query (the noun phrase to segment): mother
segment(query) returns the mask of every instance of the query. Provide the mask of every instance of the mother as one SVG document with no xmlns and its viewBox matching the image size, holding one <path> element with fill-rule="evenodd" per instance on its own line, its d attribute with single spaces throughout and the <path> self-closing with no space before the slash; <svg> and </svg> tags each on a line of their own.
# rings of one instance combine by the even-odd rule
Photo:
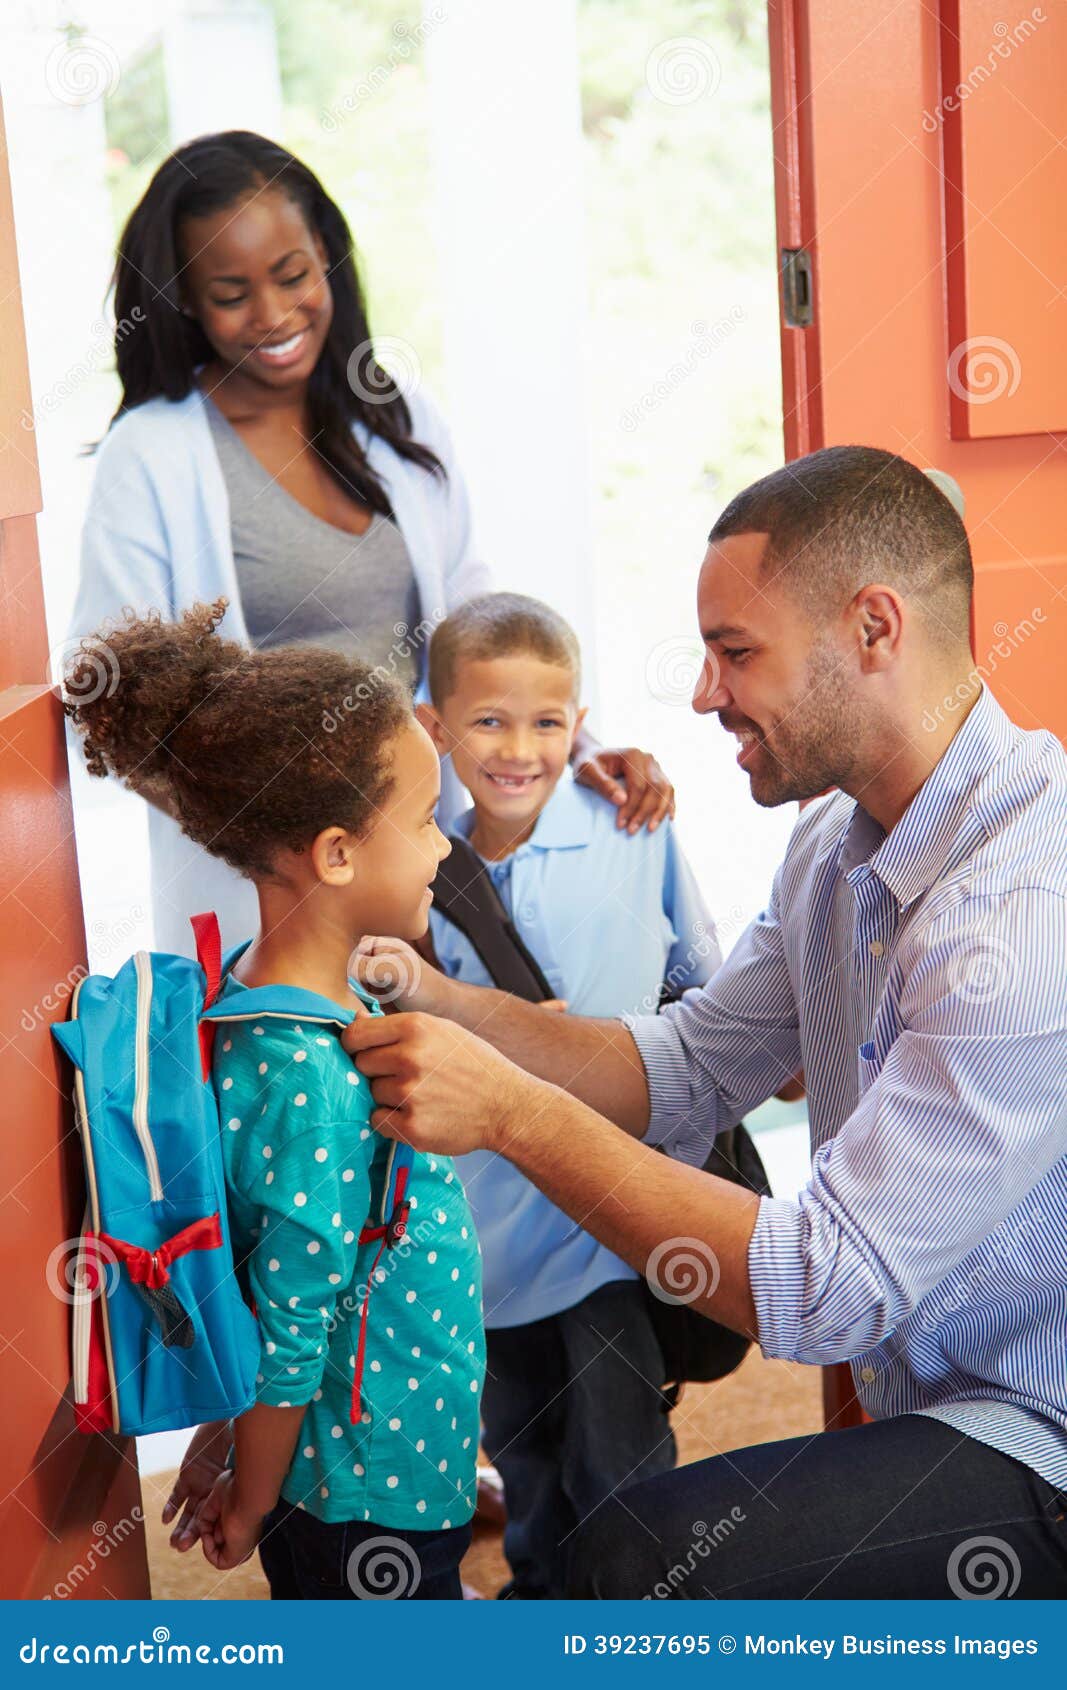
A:
<svg viewBox="0 0 1067 1690">
<path fill-rule="evenodd" d="M 430 631 L 449 609 L 492 584 L 473 548 L 467 495 L 445 425 L 422 389 L 406 395 L 375 359 L 348 224 L 313 173 L 283 147 L 250 132 L 232 131 L 198 139 L 170 155 L 155 175 L 122 234 L 115 273 L 116 353 L 123 398 L 98 453 L 70 634 L 75 638 L 130 605 L 172 617 L 193 602 L 228 598 L 225 632 L 256 647 L 297 640 L 329 643 L 422 687 Z M 190 912 L 217 907 L 228 944 L 245 936 L 257 920 L 252 886 L 190 844 L 146 782 L 139 788 L 148 800 L 155 944 L 162 949 L 187 949 Z M 575 773 L 619 805 L 619 826 L 655 825 L 673 809 L 673 790 L 652 756 L 634 749 L 603 749 L 587 736 L 575 748 Z M 448 770 L 441 803 L 446 826 L 460 806 L 458 783 Z"/>
</svg>

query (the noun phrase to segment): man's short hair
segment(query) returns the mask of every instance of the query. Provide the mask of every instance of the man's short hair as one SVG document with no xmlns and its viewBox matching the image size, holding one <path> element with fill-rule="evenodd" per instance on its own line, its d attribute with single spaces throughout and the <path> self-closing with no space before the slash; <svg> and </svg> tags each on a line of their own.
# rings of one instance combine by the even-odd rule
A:
<svg viewBox="0 0 1067 1690">
<path fill-rule="evenodd" d="M 760 564 L 760 581 L 779 581 L 814 622 L 824 621 L 842 608 L 863 585 L 880 580 L 895 588 L 918 611 L 932 643 L 947 650 L 968 643 L 973 580 L 971 552 L 964 524 L 950 500 L 922 470 L 896 454 L 872 446 L 832 446 L 811 453 L 756 481 L 733 499 L 710 530 L 710 543 L 745 533 L 766 533 L 769 538 Z"/>
<path fill-rule="evenodd" d="M 562 616 L 542 601 L 518 593 L 496 592 L 467 600 L 439 624 L 431 639 L 428 664 L 429 689 L 434 705 L 440 707 L 454 691 L 461 663 L 524 653 L 567 669 L 572 673 L 576 700 L 580 689 L 581 668 L 580 647 L 574 631 Z"/>
</svg>

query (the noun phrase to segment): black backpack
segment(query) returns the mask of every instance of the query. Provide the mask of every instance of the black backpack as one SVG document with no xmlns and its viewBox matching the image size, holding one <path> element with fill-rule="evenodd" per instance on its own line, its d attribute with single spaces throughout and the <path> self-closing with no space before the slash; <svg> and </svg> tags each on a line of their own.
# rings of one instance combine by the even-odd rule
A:
<svg viewBox="0 0 1067 1690">
<path fill-rule="evenodd" d="M 498 988 L 533 1003 L 557 996 L 537 962 L 515 928 L 484 863 L 464 837 L 451 836 L 452 854 L 441 862 L 433 887 L 434 909 L 467 937 Z M 740 1364 L 752 1340 L 717 1323 L 685 1303 L 664 1301 L 644 1280 L 647 1309 L 664 1357 L 668 1402 L 672 1407 L 684 1381 L 711 1381 L 729 1374 Z M 757 1148 L 742 1122 L 718 1135 L 703 1170 L 746 1187 L 758 1195 L 769 1195 L 770 1187 Z M 661 1006 L 671 999 L 662 991 Z"/>
</svg>

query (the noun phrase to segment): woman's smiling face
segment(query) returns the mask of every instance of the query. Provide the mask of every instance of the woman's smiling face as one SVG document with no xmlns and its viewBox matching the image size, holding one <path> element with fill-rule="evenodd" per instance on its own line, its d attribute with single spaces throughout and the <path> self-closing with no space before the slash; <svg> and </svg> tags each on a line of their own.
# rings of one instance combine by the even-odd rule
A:
<svg viewBox="0 0 1067 1690">
<path fill-rule="evenodd" d="M 310 229 L 299 206 L 284 193 L 267 187 L 211 215 L 186 219 L 180 231 L 183 303 L 200 324 L 220 363 L 249 380 L 277 390 L 302 387 L 322 354 L 333 316 L 333 302 L 327 271 L 327 253 L 319 235 Z"/>
</svg>

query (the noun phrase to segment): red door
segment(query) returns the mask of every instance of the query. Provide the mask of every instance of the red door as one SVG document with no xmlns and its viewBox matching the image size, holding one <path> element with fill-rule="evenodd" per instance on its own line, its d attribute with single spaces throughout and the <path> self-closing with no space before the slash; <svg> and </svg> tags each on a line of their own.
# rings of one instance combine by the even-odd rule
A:
<svg viewBox="0 0 1067 1690">
<path fill-rule="evenodd" d="M 0 1461 L 0 1599 L 146 1597 L 149 1593 L 139 1478 L 133 1439 L 76 1433 L 70 1393 L 70 1274 L 83 1205 L 81 1159 L 63 1072 L 48 1026 L 66 1015 L 74 984 L 85 971 L 85 950 L 61 711 L 51 686 L 34 517 L 41 504 L 34 439 L 21 423 L 32 411 L 20 298 L 14 227 L 0 113 L 0 773 L 0 924 L 4 962 L 0 980 L 0 1189 L 4 1201 L 0 1233 L 0 1392 L 5 1412 Z"/>
<path fill-rule="evenodd" d="M 872 443 L 952 474 L 963 490 L 977 577 L 972 641 L 976 667 L 1011 717 L 1025 728 L 1047 727 L 1067 739 L 1067 688 L 1061 679 L 1067 557 L 1067 173 L 1067 7 L 1046 5 L 1007 11 L 998 0 L 769 0 L 786 450 L 789 459 L 827 444 Z M 827 1414 L 838 1426 L 858 1418 L 847 1368 L 827 1373 Z"/>
</svg>

